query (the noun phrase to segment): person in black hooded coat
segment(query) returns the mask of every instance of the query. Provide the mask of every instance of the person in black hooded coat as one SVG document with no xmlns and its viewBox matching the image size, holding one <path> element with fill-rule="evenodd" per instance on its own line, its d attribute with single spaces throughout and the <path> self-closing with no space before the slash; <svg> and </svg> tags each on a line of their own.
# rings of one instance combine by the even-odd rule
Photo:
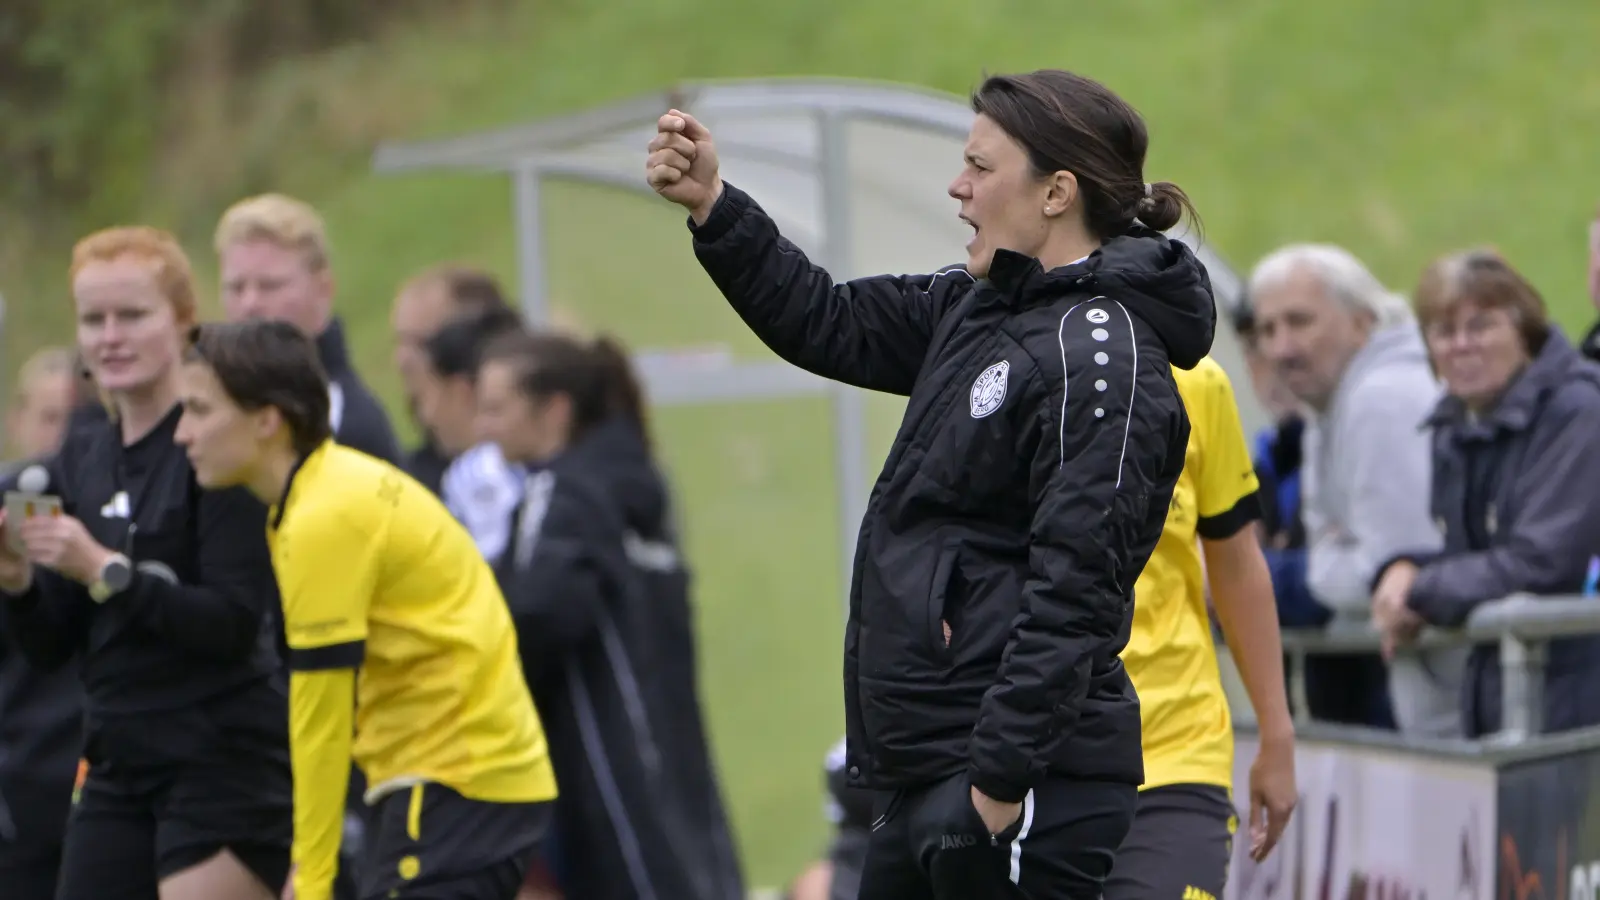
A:
<svg viewBox="0 0 1600 900">
<path fill-rule="evenodd" d="M 688 574 L 678 549 L 667 487 L 652 460 L 639 389 L 621 349 L 606 339 L 589 345 L 555 334 L 516 334 L 486 350 L 477 382 L 482 423 L 507 457 L 530 468 L 522 502 L 512 520 L 512 540 L 497 566 L 519 635 L 522 660 L 546 729 L 561 791 L 551 865 L 567 896 L 596 900 L 743 900 L 743 880 L 700 712 Z"/>
<path fill-rule="evenodd" d="M 839 284 L 786 238 L 752 197 L 720 179 L 711 132 L 677 109 L 661 116 L 645 168 L 655 190 L 689 210 L 695 255 L 735 311 L 778 356 L 823 378 L 909 397 L 903 422 L 870 498 L 858 536 L 845 644 L 846 773 L 852 784 L 884 792 L 859 894 L 862 900 L 1017 896 L 1018 883 L 1034 898 L 1096 898 L 1131 822 L 1143 774 L 1139 703 L 1119 656 L 1131 632 L 1134 584 L 1160 536 L 1183 462 L 1190 424 L 1169 367 L 1192 368 L 1210 351 L 1216 312 L 1206 270 L 1182 242 L 1162 235 L 1193 208 L 1177 185 L 1142 180 L 1148 136 L 1139 114 L 1103 85 L 1069 72 L 1048 70 L 987 79 L 973 96 L 974 119 L 960 171 L 948 189 L 974 233 L 966 263 L 925 276 L 873 276 Z"/>
</svg>

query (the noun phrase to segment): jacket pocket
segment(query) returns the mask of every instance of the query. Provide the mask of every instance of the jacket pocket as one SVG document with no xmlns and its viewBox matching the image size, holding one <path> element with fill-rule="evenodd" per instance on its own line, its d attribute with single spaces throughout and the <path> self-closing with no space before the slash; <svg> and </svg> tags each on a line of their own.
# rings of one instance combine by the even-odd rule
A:
<svg viewBox="0 0 1600 900">
<path fill-rule="evenodd" d="M 953 542 L 943 546 L 938 555 L 927 601 L 925 627 L 927 644 L 938 659 L 948 656 L 954 635 L 950 630 L 950 604 L 952 600 L 951 593 L 957 579 L 957 563 L 960 545 Z"/>
</svg>

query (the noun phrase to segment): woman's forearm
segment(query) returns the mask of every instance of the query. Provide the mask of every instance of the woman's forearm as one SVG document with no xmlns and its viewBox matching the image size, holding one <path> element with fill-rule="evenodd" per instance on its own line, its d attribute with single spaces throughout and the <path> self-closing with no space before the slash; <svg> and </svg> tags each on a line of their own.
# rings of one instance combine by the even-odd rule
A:
<svg viewBox="0 0 1600 900">
<path fill-rule="evenodd" d="M 1212 598 L 1229 649 L 1249 695 L 1263 740 L 1293 738 L 1293 725 L 1288 706 L 1283 667 L 1282 644 L 1270 572 L 1253 528 L 1248 528 L 1231 537 L 1203 543 Z"/>
</svg>

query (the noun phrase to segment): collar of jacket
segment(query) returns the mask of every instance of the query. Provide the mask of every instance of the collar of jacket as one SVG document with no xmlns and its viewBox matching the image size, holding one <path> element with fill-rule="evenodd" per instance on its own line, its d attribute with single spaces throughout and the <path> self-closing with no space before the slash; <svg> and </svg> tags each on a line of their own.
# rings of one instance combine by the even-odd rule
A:
<svg viewBox="0 0 1600 900">
<path fill-rule="evenodd" d="M 336 315 L 331 317 L 327 326 L 315 341 L 320 360 L 330 379 L 336 378 L 350 369 L 348 349 L 342 326 L 342 319 Z"/>
<path fill-rule="evenodd" d="M 1046 271 L 1038 259 L 1012 250 L 999 249 L 994 252 L 986 281 L 992 289 L 991 293 L 1009 307 L 1017 308 L 1055 299 L 1071 289 L 1086 289 L 1095 282 L 1096 275 L 1087 267 L 1087 262 L 1098 254 L 1098 250 L 1083 260 Z"/>
<path fill-rule="evenodd" d="M 1499 432 L 1520 432 L 1530 427 L 1549 395 L 1571 377 L 1573 365 L 1583 359 L 1560 330 L 1552 326 L 1544 344 L 1530 362 L 1514 378 L 1495 406 L 1474 420 L 1469 414 L 1464 404 L 1456 397 L 1447 395 L 1442 399 L 1429 419 L 1429 424 L 1435 426 L 1452 426 L 1460 429 L 1461 437 L 1468 440 L 1491 440 Z"/>
</svg>

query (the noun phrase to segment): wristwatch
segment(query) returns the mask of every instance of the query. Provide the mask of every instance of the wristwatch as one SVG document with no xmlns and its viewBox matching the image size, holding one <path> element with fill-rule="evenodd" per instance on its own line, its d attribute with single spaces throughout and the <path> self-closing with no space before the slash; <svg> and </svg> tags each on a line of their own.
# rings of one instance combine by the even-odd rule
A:
<svg viewBox="0 0 1600 900">
<path fill-rule="evenodd" d="M 97 580 L 89 586 L 90 597 L 97 603 L 103 603 L 117 593 L 127 588 L 132 580 L 133 568 L 129 559 L 121 553 L 111 555 L 100 570 Z"/>
</svg>

